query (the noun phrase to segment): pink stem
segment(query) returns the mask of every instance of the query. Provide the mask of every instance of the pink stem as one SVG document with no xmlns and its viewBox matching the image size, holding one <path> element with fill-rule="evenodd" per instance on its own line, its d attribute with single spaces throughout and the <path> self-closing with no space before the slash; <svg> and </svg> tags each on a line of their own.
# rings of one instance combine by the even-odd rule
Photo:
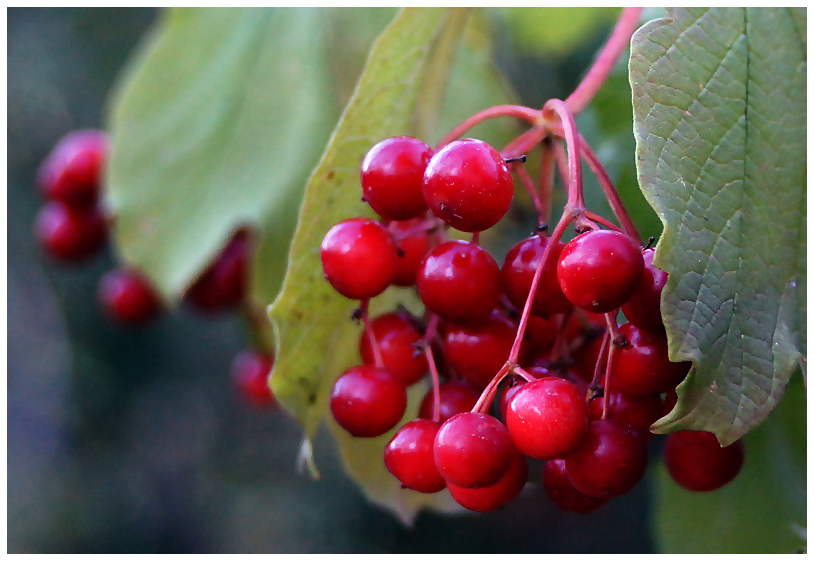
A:
<svg viewBox="0 0 814 561">
<path fill-rule="evenodd" d="M 573 113 L 563 101 L 556 99 L 551 99 L 544 105 L 543 112 L 552 111 L 557 113 L 561 121 L 567 146 L 569 164 L 568 189 L 568 205 L 571 210 L 581 210 L 585 208 L 582 189 L 582 176 L 579 137 Z"/>
<path fill-rule="evenodd" d="M 598 385 L 600 377 L 600 373 L 602 369 L 603 358 L 604 356 L 610 341 L 610 332 L 606 331 L 603 336 L 603 339 L 602 343 L 595 367 L 594 373 L 591 384 L 592 387 Z"/>
<path fill-rule="evenodd" d="M 361 301 L 360 311 L 361 309 L 361 318 L 364 324 L 364 328 L 369 340 L 374 356 L 375 365 L 380 368 L 384 368 L 383 360 L 379 343 L 375 338 L 373 334 L 372 323 L 369 317 L 368 312 L 369 298 Z"/>
<path fill-rule="evenodd" d="M 532 180 L 524 166 L 518 163 L 513 165 L 512 169 L 518 176 L 531 197 L 540 221 L 545 221 L 544 208 L 537 190 L 534 185 Z"/>
<path fill-rule="evenodd" d="M 610 341 L 610 347 L 608 353 L 608 357 L 605 372 L 603 387 L 604 396 L 603 401 L 603 407 L 602 420 L 606 419 L 608 411 L 608 404 L 610 396 L 610 384 L 613 356 L 617 346 L 617 340 L 620 334 L 618 329 L 618 325 L 616 321 L 616 317 L 618 313 L 618 309 L 605 315 L 608 328 L 607 335 Z"/>
<path fill-rule="evenodd" d="M 552 204 L 551 200 L 552 194 L 552 188 L 554 177 L 554 164 L 553 139 L 549 137 L 543 140 L 542 150 L 540 176 L 540 196 L 542 211 L 538 211 L 540 215 L 540 220 L 548 224 L 551 219 Z"/>
<path fill-rule="evenodd" d="M 590 211 L 585 210 L 585 216 L 589 219 L 593 221 L 598 222 L 615 231 L 624 232 L 621 228 L 608 220 Z"/>
<path fill-rule="evenodd" d="M 528 107 L 516 105 L 502 105 L 489 108 L 468 118 L 462 123 L 455 128 L 442 139 L 435 148 L 435 152 L 439 150 L 443 147 L 456 139 L 469 129 L 487 119 L 502 116 L 512 116 L 533 124 L 537 122 L 540 116 L 540 111 Z"/>
<path fill-rule="evenodd" d="M 624 9 L 611 35 L 587 74 L 575 91 L 565 101 L 575 115 L 587 106 L 598 91 L 611 72 L 616 61 L 628 46 L 633 33 L 637 26 L 643 8 L 629 8 Z"/>
<path fill-rule="evenodd" d="M 568 186 L 568 161 L 567 154 L 561 142 L 554 142 L 553 146 L 554 150 L 554 154 L 561 180 L 564 186 Z"/>
<path fill-rule="evenodd" d="M 538 379 L 518 365 L 513 368 L 513 372 L 523 378 L 527 382 L 532 382 Z"/>
<path fill-rule="evenodd" d="M 505 377 L 509 375 L 511 367 L 508 361 L 503 366 L 493 378 L 483 391 L 480 397 L 472 409 L 472 412 L 478 412 L 483 413 L 488 409 L 492 402 L 497 391 L 499 385 Z"/>
</svg>

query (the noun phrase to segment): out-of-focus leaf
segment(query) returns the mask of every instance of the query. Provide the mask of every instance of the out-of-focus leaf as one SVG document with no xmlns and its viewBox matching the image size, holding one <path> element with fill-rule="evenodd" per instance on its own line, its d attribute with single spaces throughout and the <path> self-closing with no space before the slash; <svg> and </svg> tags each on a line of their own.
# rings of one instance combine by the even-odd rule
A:
<svg viewBox="0 0 814 561">
<path fill-rule="evenodd" d="M 523 7 L 521 8 L 507 8 L 507 23 L 511 27 L 516 44 L 520 50 L 559 54 L 568 53 L 577 45 L 585 41 L 601 27 L 617 18 L 620 12 L 619 8 L 603 7 L 539 7 L 535 8 Z"/>
<path fill-rule="evenodd" d="M 678 389 L 680 399 L 675 409 L 656 425 L 661 432 L 688 429 L 713 431 L 724 445 L 732 442 L 757 425 L 770 413 L 784 393 L 789 377 L 806 352 L 806 52 L 799 31 L 805 28 L 804 13 L 784 8 L 670 9 L 668 18 L 649 22 L 633 36 L 630 64 L 639 183 L 665 226 L 653 263 L 670 274 L 661 307 L 669 334 L 671 360 L 693 360 L 693 369 Z"/>
</svg>

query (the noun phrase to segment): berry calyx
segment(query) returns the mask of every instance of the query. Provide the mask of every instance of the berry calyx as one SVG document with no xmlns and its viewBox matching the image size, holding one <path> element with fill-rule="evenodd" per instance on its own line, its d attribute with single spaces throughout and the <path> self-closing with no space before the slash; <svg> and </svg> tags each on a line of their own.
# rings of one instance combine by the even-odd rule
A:
<svg viewBox="0 0 814 561">
<path fill-rule="evenodd" d="M 398 257 L 396 244 L 388 231 L 380 224 L 370 219 L 361 217 L 342 221 L 331 229 L 322 241 L 321 256 L 325 277 L 335 290 L 347 298 L 360 300 L 371 298 L 380 294 L 390 285 L 395 277 Z"/>
<path fill-rule="evenodd" d="M 480 397 L 480 392 L 470 385 L 462 381 L 452 380 L 439 385 L 440 409 L 439 422 L 442 423 L 457 414 L 471 411 Z M 427 393 L 421 403 L 419 409 L 418 418 L 432 419 L 434 411 L 434 396 L 432 387 Z"/>
<path fill-rule="evenodd" d="M 484 324 L 468 325 L 449 324 L 446 328 L 443 349 L 447 364 L 474 386 L 481 389 L 485 388 L 508 359 L 516 335 L 517 324 L 495 310 Z"/>
<path fill-rule="evenodd" d="M 528 475 L 528 468 L 524 458 L 519 452 L 512 455 L 509 467 L 505 475 L 496 483 L 490 486 L 479 488 L 466 488 L 449 484 L 450 493 L 457 502 L 468 509 L 477 512 L 490 512 L 503 506 L 518 496 L 525 486 Z"/>
<path fill-rule="evenodd" d="M 419 269 L 416 283 L 419 295 L 426 308 L 448 321 L 462 323 L 476 323 L 485 321 L 498 303 L 500 292 L 499 269 L 496 262 L 487 251 L 474 244 L 463 241 L 449 241 L 438 246 L 428 253 L 423 260 Z"/>
<path fill-rule="evenodd" d="M 271 406 L 276 402 L 269 384 L 269 378 L 273 365 L 273 358 L 265 353 L 252 349 L 246 349 L 236 356 L 231 369 L 231 377 L 238 390 L 249 402 L 259 406 Z"/>
<path fill-rule="evenodd" d="M 407 402 L 406 387 L 386 370 L 375 366 L 361 365 L 348 368 L 335 383 L 330 401 L 330 408 L 334 418 L 340 426 L 353 436 L 360 437 L 374 437 L 383 435 L 397 425 L 405 413 Z"/>
<path fill-rule="evenodd" d="M 161 308 L 161 300 L 149 280 L 143 275 L 136 271 L 124 268 L 109 271 L 100 281 L 98 288 L 98 295 L 103 307 L 114 319 L 126 323 L 143 323 L 155 318 Z"/>
<path fill-rule="evenodd" d="M 553 459 L 547 461 L 543 469 L 543 486 L 550 500 L 560 509 L 567 512 L 584 513 L 592 512 L 603 506 L 609 500 L 589 496 L 582 493 L 575 488 L 568 478 L 565 459 Z"/>
<path fill-rule="evenodd" d="M 536 235 L 519 242 L 509 250 L 501 271 L 501 283 L 507 297 L 517 309 L 522 310 L 529 295 L 533 278 L 542 258 L 546 245 L 551 241 L 547 237 Z M 573 305 L 566 297 L 561 288 L 557 278 L 557 263 L 565 246 L 558 240 L 551 249 L 551 254 L 539 280 L 532 305 L 532 314 L 547 316 L 572 310 Z"/>
<path fill-rule="evenodd" d="M 434 440 L 441 424 L 425 419 L 416 419 L 405 424 L 395 435 L 385 448 L 384 453 L 384 462 L 387 469 L 392 474 L 402 483 L 403 487 L 423 493 L 436 493 L 446 488 L 446 483 L 436 466 L 433 453 Z"/>
<path fill-rule="evenodd" d="M 548 377 L 523 384 L 511 399 L 506 410 L 506 423 L 514 443 L 521 452 L 535 459 L 548 459 L 560 457 L 579 445 L 588 427 L 588 415 L 587 404 L 576 386 L 570 382 L 560 378 Z"/>
<path fill-rule="evenodd" d="M 426 357 L 423 353 L 416 354 L 414 345 L 421 340 L 422 335 L 405 315 L 397 312 L 390 312 L 377 317 L 371 323 L 372 335 L 378 343 L 384 367 L 397 379 L 407 386 L 411 386 L 422 379 L 428 368 Z M 360 353 L 364 364 L 371 365 L 375 364 L 375 357 L 368 333 L 363 332 L 360 338 Z"/>
<path fill-rule="evenodd" d="M 417 217 L 428 209 L 423 194 L 423 178 L 426 167 L 432 156 L 432 149 L 419 139 L 408 137 L 395 137 L 383 140 L 372 147 L 364 158 L 361 170 L 361 182 L 364 194 L 363 198 L 382 218 L 393 220 L 404 220 Z"/>
<path fill-rule="evenodd" d="M 721 447 L 714 434 L 700 431 L 679 431 L 668 435 L 664 450 L 664 461 L 671 478 L 683 488 L 690 491 L 701 492 L 716 490 L 733 480 L 741 470 L 744 460 L 744 449 L 743 442 L 739 440 L 726 447 Z"/>
<path fill-rule="evenodd" d="M 669 361 L 666 335 L 644 331 L 627 322 L 618 329 L 626 338 L 629 344 L 616 350 L 611 368 L 611 379 L 616 388 L 629 394 L 644 395 L 658 394 L 671 391 L 685 378 L 690 366 L 689 362 L 676 363 Z"/>
<path fill-rule="evenodd" d="M 65 263 L 74 263 L 84 260 L 100 249 L 105 241 L 107 233 L 107 227 L 104 216 L 97 207 L 93 206 L 86 208 L 72 208 L 60 202 L 53 202 L 46 203 L 37 216 L 34 228 L 37 237 L 41 245 L 50 256 Z"/>
<path fill-rule="evenodd" d="M 618 308 L 631 297 L 640 283 L 644 265 L 640 249 L 632 239 L 619 232 L 607 230 L 595 230 L 581 234 L 569 242 L 563 250 L 557 268 L 557 275 L 562 292 L 577 307 L 596 313 L 606 313 Z"/>
<path fill-rule="evenodd" d="M 483 413 L 467 412 L 456 415 L 445 422 L 437 434 L 434 445 L 434 458 L 439 471 L 449 485 L 454 485 L 458 487 L 476 488 L 494 485 L 507 473 L 513 457 L 517 452 L 506 427 L 495 418 Z"/>
<path fill-rule="evenodd" d="M 427 204 L 434 214 L 458 230 L 466 232 L 478 232 L 492 227 L 506 214 L 512 201 L 514 186 L 510 170 L 501 155 L 484 141 L 474 139 L 452 141 L 433 156 L 427 166 L 423 181 L 423 193 Z"/>
<path fill-rule="evenodd" d="M 70 133 L 61 140 L 43 162 L 38 174 L 38 182 L 46 198 L 66 204 L 73 207 L 95 205 L 98 199 L 103 171 L 108 151 L 108 138 L 104 132 L 97 130 L 81 130 Z"/>
<path fill-rule="evenodd" d="M 244 230 L 238 230 L 233 236 L 221 252 L 189 289 L 186 296 L 198 309 L 210 312 L 218 312 L 233 308 L 240 304 L 245 296 L 248 286 L 251 247 L 248 232 Z"/>
</svg>

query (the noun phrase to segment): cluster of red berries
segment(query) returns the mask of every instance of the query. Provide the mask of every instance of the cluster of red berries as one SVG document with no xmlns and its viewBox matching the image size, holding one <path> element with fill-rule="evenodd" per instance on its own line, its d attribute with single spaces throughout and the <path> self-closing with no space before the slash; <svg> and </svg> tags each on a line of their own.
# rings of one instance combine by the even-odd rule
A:
<svg viewBox="0 0 814 561">
<path fill-rule="evenodd" d="M 511 247 L 502 267 L 478 243 L 478 233 L 495 225 L 509 209 L 514 190 L 512 164 L 485 142 L 470 139 L 453 141 L 436 152 L 417 138 L 397 137 L 378 142 L 367 154 L 360 169 L 363 198 L 382 219 L 352 218 L 333 226 L 322 241 L 321 257 L 326 279 L 342 296 L 362 302 L 356 317 L 366 322 L 359 346 L 362 364 L 346 369 L 335 383 L 329 404 L 337 424 L 356 437 L 379 437 L 396 427 L 407 410 L 406 388 L 431 375 L 433 386 L 420 406 L 419 418 L 403 425 L 384 449 L 385 466 L 406 488 L 429 494 L 447 488 L 461 505 L 475 511 L 492 511 L 518 496 L 528 477 L 526 457 L 545 461 L 543 485 L 552 502 L 565 511 L 588 512 L 631 490 L 646 472 L 651 424 L 671 410 L 676 400 L 675 387 L 687 375 L 688 363 L 670 363 L 659 300 L 667 275 L 653 266 L 653 253 L 620 231 L 592 229 L 565 243 L 550 240 L 543 230 Z M 716 489 L 737 475 L 743 460 L 742 443 L 722 449 L 711 434 L 685 431 L 668 436 L 665 457 L 669 472 L 682 487 L 698 491 Z M 368 301 L 391 286 L 414 287 L 427 311 L 420 319 L 401 309 L 368 319 Z M 522 315 L 547 245 L 553 244 L 539 276 L 529 309 Z M 472 241 L 446 240 L 446 227 L 474 234 Z M 629 323 L 615 325 L 620 307 Z"/>
<path fill-rule="evenodd" d="M 45 252 L 60 263 L 71 264 L 83 262 L 101 250 L 108 235 L 110 218 L 101 205 L 105 169 L 109 147 L 108 136 L 100 130 L 81 130 L 69 134 L 58 143 L 41 165 L 38 176 L 38 184 L 47 202 L 38 215 L 35 224 L 35 233 Z M 208 312 L 222 312 L 237 308 L 245 299 L 251 252 L 248 230 L 240 229 L 231 239 L 217 258 L 188 290 L 185 298 L 198 309 Z M 165 309 L 160 295 L 145 275 L 130 267 L 119 267 L 101 277 L 98 287 L 99 302 L 111 318 L 126 324 L 144 324 L 156 318 Z M 272 361 L 267 354 L 254 350 L 247 350 L 236 359 L 233 368 L 233 376 L 240 391 L 252 402 L 271 404 L 274 400 L 267 383 Z"/>
</svg>

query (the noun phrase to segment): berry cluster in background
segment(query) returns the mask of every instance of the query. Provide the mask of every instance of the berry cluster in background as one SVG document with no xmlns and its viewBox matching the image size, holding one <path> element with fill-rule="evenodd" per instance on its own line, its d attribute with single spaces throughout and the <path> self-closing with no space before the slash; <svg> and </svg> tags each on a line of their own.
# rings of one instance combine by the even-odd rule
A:
<svg viewBox="0 0 814 561">
<path fill-rule="evenodd" d="M 115 219 L 105 208 L 103 202 L 104 174 L 110 144 L 107 135 L 100 130 L 81 130 L 70 133 L 59 142 L 41 165 L 37 180 L 40 190 L 47 202 L 37 216 L 34 229 L 38 242 L 47 256 L 63 265 L 75 265 L 87 261 L 102 250 L 108 238 L 110 225 Z M 185 298 L 195 309 L 208 313 L 222 313 L 241 309 L 245 302 L 252 254 L 250 232 L 244 228 L 235 233 L 213 263 L 209 265 L 187 291 Z M 98 300 L 108 316 L 118 323 L 129 325 L 144 325 L 154 320 L 167 309 L 161 296 L 148 277 L 132 267 L 123 266 L 107 272 L 98 283 Z M 239 354 L 233 364 L 231 376 L 238 390 L 249 402 L 262 406 L 274 405 L 275 401 L 268 384 L 273 358 L 266 352 L 251 347 Z"/>
<path fill-rule="evenodd" d="M 516 497 L 529 479 L 528 458 L 543 461 L 542 486 L 551 501 L 564 511 L 590 512 L 634 488 L 647 470 L 651 424 L 671 411 L 677 400 L 675 388 L 688 373 L 689 363 L 670 363 L 659 301 L 668 275 L 653 266 L 653 248 L 644 247 L 597 158 L 577 132 L 568 106 L 557 99 L 545 105 L 546 124 L 538 127 L 540 112 L 511 105 L 477 115 L 449 134 L 435 150 L 412 136 L 388 138 L 371 147 L 361 166 L 362 197 L 379 216 L 379 220 L 360 217 L 345 219 L 326 232 L 320 252 L 326 280 L 344 297 L 361 302 L 353 318 L 365 323 L 358 348 L 362 363 L 345 370 L 334 384 L 329 406 L 336 422 L 353 437 L 378 437 L 396 428 L 406 414 L 407 388 L 429 377 L 432 385 L 421 404 L 417 418 L 401 426 L 383 450 L 385 466 L 403 487 L 427 494 L 449 489 L 454 499 L 470 510 L 485 512 L 499 508 Z M 664 458 L 671 477 L 690 491 L 709 491 L 723 486 L 737 475 L 744 459 L 741 441 L 723 449 L 711 433 L 680 431 L 666 437 Z M 479 242 L 480 233 L 498 223 L 508 210 L 514 194 L 514 176 L 527 188 L 538 212 L 537 232 L 512 246 L 501 266 Z M 525 118 L 537 126 L 500 152 L 479 139 L 455 140 L 474 123 L 499 114 Z M 371 319 L 368 302 L 391 286 L 413 287 L 426 310 L 419 318 L 400 307 Z M 579 154 L 598 177 L 621 226 L 617 226 L 584 208 Z M 552 234 L 548 230 L 555 167 L 568 189 L 568 203 Z M 542 148 L 540 179 L 536 185 L 525 168 L 526 154 L 538 145 Z M 449 228 L 472 234 L 469 240 L 449 239 Z M 566 244 L 560 238 L 572 222 L 577 235 Z M 553 125 L 552 112 L 565 124 Z M 618 325 L 620 310 L 628 322 Z"/>
</svg>

